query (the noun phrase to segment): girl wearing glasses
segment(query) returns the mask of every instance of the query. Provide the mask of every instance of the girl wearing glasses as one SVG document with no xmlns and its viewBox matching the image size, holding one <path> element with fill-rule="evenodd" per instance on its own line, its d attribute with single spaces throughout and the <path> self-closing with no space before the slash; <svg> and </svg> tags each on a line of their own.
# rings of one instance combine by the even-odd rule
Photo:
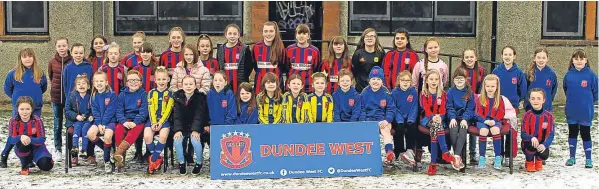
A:
<svg viewBox="0 0 599 189">
<path fill-rule="evenodd" d="M 367 28 L 362 34 L 359 42 L 358 49 L 354 53 L 352 59 L 352 71 L 356 81 L 355 88 L 360 94 L 364 88 L 368 86 L 370 70 L 375 66 L 381 67 L 384 57 L 385 53 L 383 48 L 380 44 L 375 29 L 371 28 Z M 383 83 L 386 83 L 383 76 Z"/>
</svg>

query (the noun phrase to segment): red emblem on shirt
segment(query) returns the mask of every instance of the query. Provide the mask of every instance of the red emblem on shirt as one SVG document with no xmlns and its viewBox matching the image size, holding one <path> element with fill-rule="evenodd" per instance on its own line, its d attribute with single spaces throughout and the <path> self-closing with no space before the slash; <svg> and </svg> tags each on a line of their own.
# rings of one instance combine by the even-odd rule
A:
<svg viewBox="0 0 599 189">
<path fill-rule="evenodd" d="M 411 95 L 410 94 L 407 98 L 408 103 L 409 102 L 412 102 L 413 100 L 413 96 Z"/>
<path fill-rule="evenodd" d="M 512 79 L 512 84 L 517 84 L 517 79 L 518 78 L 514 77 Z"/>
<path fill-rule="evenodd" d="M 587 87 L 588 84 L 586 80 L 582 80 L 581 86 L 583 87 Z"/>
<path fill-rule="evenodd" d="M 119 80 L 122 79 L 122 73 L 117 73 L 117 77 Z"/>
<path fill-rule="evenodd" d="M 546 83 L 547 86 L 551 86 L 551 80 L 547 80 Z"/>
<path fill-rule="evenodd" d="M 376 75 L 377 73 L 378 75 L 378 70 L 376 69 L 371 72 Z"/>
<path fill-rule="evenodd" d="M 226 100 L 222 100 L 221 103 L 222 108 L 223 107 L 227 107 L 227 101 Z"/>
<path fill-rule="evenodd" d="M 437 104 L 440 105 L 442 104 L 442 102 L 441 98 L 437 98 Z"/>
<path fill-rule="evenodd" d="M 240 56 L 238 52 L 236 55 L 236 59 L 239 59 Z"/>
<path fill-rule="evenodd" d="M 167 96 L 162 97 L 164 98 L 163 101 L 168 101 L 169 99 L 169 97 Z"/>
<path fill-rule="evenodd" d="M 349 106 L 354 106 L 355 102 L 354 103 L 354 99 L 349 99 Z"/>
<path fill-rule="evenodd" d="M 385 99 L 383 99 L 380 101 L 380 105 L 384 107 L 388 104 L 387 103 Z"/>
<path fill-rule="evenodd" d="M 138 99 L 137 102 L 137 106 L 141 106 L 142 102 L 141 99 Z"/>
<path fill-rule="evenodd" d="M 105 102 L 104 100 L 106 106 L 107 105 L 110 103 L 110 98 L 105 98 Z"/>
</svg>

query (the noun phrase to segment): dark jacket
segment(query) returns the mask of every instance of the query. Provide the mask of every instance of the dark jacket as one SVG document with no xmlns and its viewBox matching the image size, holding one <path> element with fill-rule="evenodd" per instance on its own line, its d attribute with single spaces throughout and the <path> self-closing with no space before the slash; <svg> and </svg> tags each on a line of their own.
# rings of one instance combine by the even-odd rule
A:
<svg viewBox="0 0 599 189">
<path fill-rule="evenodd" d="M 253 71 L 252 67 L 252 57 L 249 46 L 246 45 L 240 42 L 236 45 L 240 45 L 242 50 L 241 51 L 240 56 L 238 61 L 239 65 L 237 72 L 237 75 L 239 79 L 237 85 L 241 84 L 243 82 L 249 82 L 249 77 L 252 71 Z M 225 51 L 226 45 L 224 44 L 217 49 L 217 60 L 219 64 L 220 70 L 224 70 L 225 66 Z M 230 86 L 232 83 L 230 80 L 229 82 Z"/>
<path fill-rule="evenodd" d="M 182 89 L 176 92 L 175 92 L 173 96 L 175 104 L 174 105 L 173 118 L 174 122 L 173 129 L 175 133 L 180 131 L 186 134 L 195 131 L 201 134 L 204 126 L 208 126 L 209 118 L 207 103 L 205 94 L 201 93 L 196 89 L 190 99 L 188 101 L 186 95 L 185 97 L 185 93 Z"/>
<path fill-rule="evenodd" d="M 51 102 L 58 104 L 64 104 L 66 96 L 64 95 L 63 90 L 64 90 L 62 82 L 62 72 L 66 66 L 72 59 L 69 51 L 66 57 L 60 57 L 57 52 L 54 57 L 49 61 L 48 66 L 48 77 L 50 81 L 51 85 L 50 84 L 51 92 L 50 90 L 51 98 Z"/>
</svg>

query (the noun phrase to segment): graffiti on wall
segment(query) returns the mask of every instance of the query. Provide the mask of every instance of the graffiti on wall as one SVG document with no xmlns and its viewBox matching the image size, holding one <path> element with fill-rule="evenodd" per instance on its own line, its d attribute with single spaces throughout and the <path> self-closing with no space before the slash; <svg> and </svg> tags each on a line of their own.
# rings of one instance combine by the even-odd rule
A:
<svg viewBox="0 0 599 189">
<path fill-rule="evenodd" d="M 312 18 L 315 12 L 313 5 L 312 7 L 312 2 L 304 1 L 279 1 L 276 3 L 277 11 L 281 19 L 278 22 L 280 29 L 295 29 L 298 25 L 303 24 L 307 24 L 311 29 L 315 28 L 312 22 L 313 18 Z"/>
</svg>

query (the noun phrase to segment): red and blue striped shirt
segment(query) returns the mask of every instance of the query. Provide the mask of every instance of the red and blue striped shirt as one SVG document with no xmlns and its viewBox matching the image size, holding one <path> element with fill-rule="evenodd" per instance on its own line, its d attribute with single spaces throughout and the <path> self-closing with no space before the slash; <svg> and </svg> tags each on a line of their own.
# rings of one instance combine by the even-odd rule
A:
<svg viewBox="0 0 599 189">
<path fill-rule="evenodd" d="M 94 73 L 99 70 L 99 68 L 103 65 L 104 59 L 103 57 L 94 57 L 88 60 L 92 66 L 92 73 Z"/>
<path fill-rule="evenodd" d="M 126 76 L 127 69 L 124 65 L 120 65 L 120 64 L 115 67 L 112 67 L 107 64 L 101 66 L 100 70 L 106 73 L 107 74 L 108 82 L 109 85 L 116 94 L 117 96 L 119 93 L 121 88 L 125 87 L 124 78 L 125 74 Z"/>
<path fill-rule="evenodd" d="M 134 67 L 142 62 L 142 59 L 140 55 L 135 54 L 135 52 L 132 52 L 123 57 L 121 64 L 125 66 L 130 69 Z"/>
<path fill-rule="evenodd" d="M 478 66 L 478 70 L 475 71 L 474 68 L 470 69 L 471 68 L 463 68 L 467 71 L 467 75 L 468 83 L 470 84 L 472 92 L 476 94 L 479 94 L 482 87 L 482 81 L 485 76 L 485 70 L 483 66 Z"/>
<path fill-rule="evenodd" d="M 212 76 L 215 72 L 216 72 L 220 70 L 220 67 L 218 62 L 215 58 L 211 57 L 206 60 L 200 60 L 209 71 Z"/>
<path fill-rule="evenodd" d="M 236 46 L 232 47 L 228 47 L 224 46 L 224 68 L 221 69 L 225 70 L 225 73 L 228 78 L 228 82 L 232 89 L 234 93 L 236 93 L 238 85 L 239 85 L 238 71 L 239 67 L 241 64 L 239 63 L 242 56 L 244 52 L 243 51 L 243 47 L 242 45 L 239 41 Z"/>
<path fill-rule="evenodd" d="M 393 50 L 386 53 L 383 64 L 383 69 L 385 73 L 385 81 L 386 81 L 385 85 L 389 88 L 394 88 L 400 83 L 397 81 L 397 77 L 402 71 L 407 70 L 412 74 L 414 67 L 419 60 L 419 58 L 416 52 L 412 50 L 399 51 L 397 50 Z"/>
<path fill-rule="evenodd" d="M 253 50 L 254 63 L 255 79 L 254 81 L 255 85 L 254 89 L 256 94 L 261 91 L 261 85 L 262 79 L 267 73 L 271 72 L 275 74 L 281 80 L 281 70 L 280 65 L 282 61 L 274 62 L 274 63 L 270 61 L 271 46 L 268 46 L 262 41 L 254 45 Z M 284 50 L 280 52 L 284 56 Z M 284 59 L 281 55 L 281 60 L 285 60 Z"/>
<path fill-rule="evenodd" d="M 16 144 L 20 139 L 19 135 L 25 135 L 31 137 L 31 143 L 37 146 L 44 145 L 45 137 L 45 131 L 43 127 L 43 121 L 38 117 L 33 114 L 28 122 L 24 122 L 18 118 L 14 117 L 10 120 L 9 125 L 9 138 L 7 142 L 11 144 Z"/>
<path fill-rule="evenodd" d="M 327 93 L 332 94 L 335 92 L 338 86 L 338 82 L 339 78 L 338 75 L 341 70 L 342 69 L 346 69 L 351 72 L 351 60 L 347 59 L 347 68 L 343 68 L 343 60 L 339 58 L 335 59 L 334 59 L 332 64 L 325 60 L 323 61 L 321 70 L 322 72 L 326 72 L 328 75 L 329 81 L 325 90 Z"/>
<path fill-rule="evenodd" d="M 155 81 L 154 77 L 152 73 L 152 69 L 149 65 L 147 66 L 146 66 L 142 63 L 141 63 L 136 66 L 132 69 L 139 71 L 142 76 L 142 85 L 141 87 L 145 90 L 143 91 L 148 92 L 152 89 L 155 88 Z"/>
<path fill-rule="evenodd" d="M 161 54 L 160 58 L 159 65 L 166 67 L 168 70 L 172 70 L 175 69 L 177 64 L 183 60 L 183 53 L 179 52 L 175 52 L 173 51 L 169 48 Z"/>
<path fill-rule="evenodd" d="M 320 64 L 320 53 L 317 47 L 310 45 L 308 47 L 304 48 L 299 47 L 297 44 L 293 44 L 286 48 L 286 63 L 289 67 L 289 71 L 288 76 L 295 74 L 300 75 L 303 80 L 306 81 L 305 84 L 304 92 L 311 92 L 311 86 L 312 80 L 311 76 L 313 72 L 318 71 Z"/>
</svg>

